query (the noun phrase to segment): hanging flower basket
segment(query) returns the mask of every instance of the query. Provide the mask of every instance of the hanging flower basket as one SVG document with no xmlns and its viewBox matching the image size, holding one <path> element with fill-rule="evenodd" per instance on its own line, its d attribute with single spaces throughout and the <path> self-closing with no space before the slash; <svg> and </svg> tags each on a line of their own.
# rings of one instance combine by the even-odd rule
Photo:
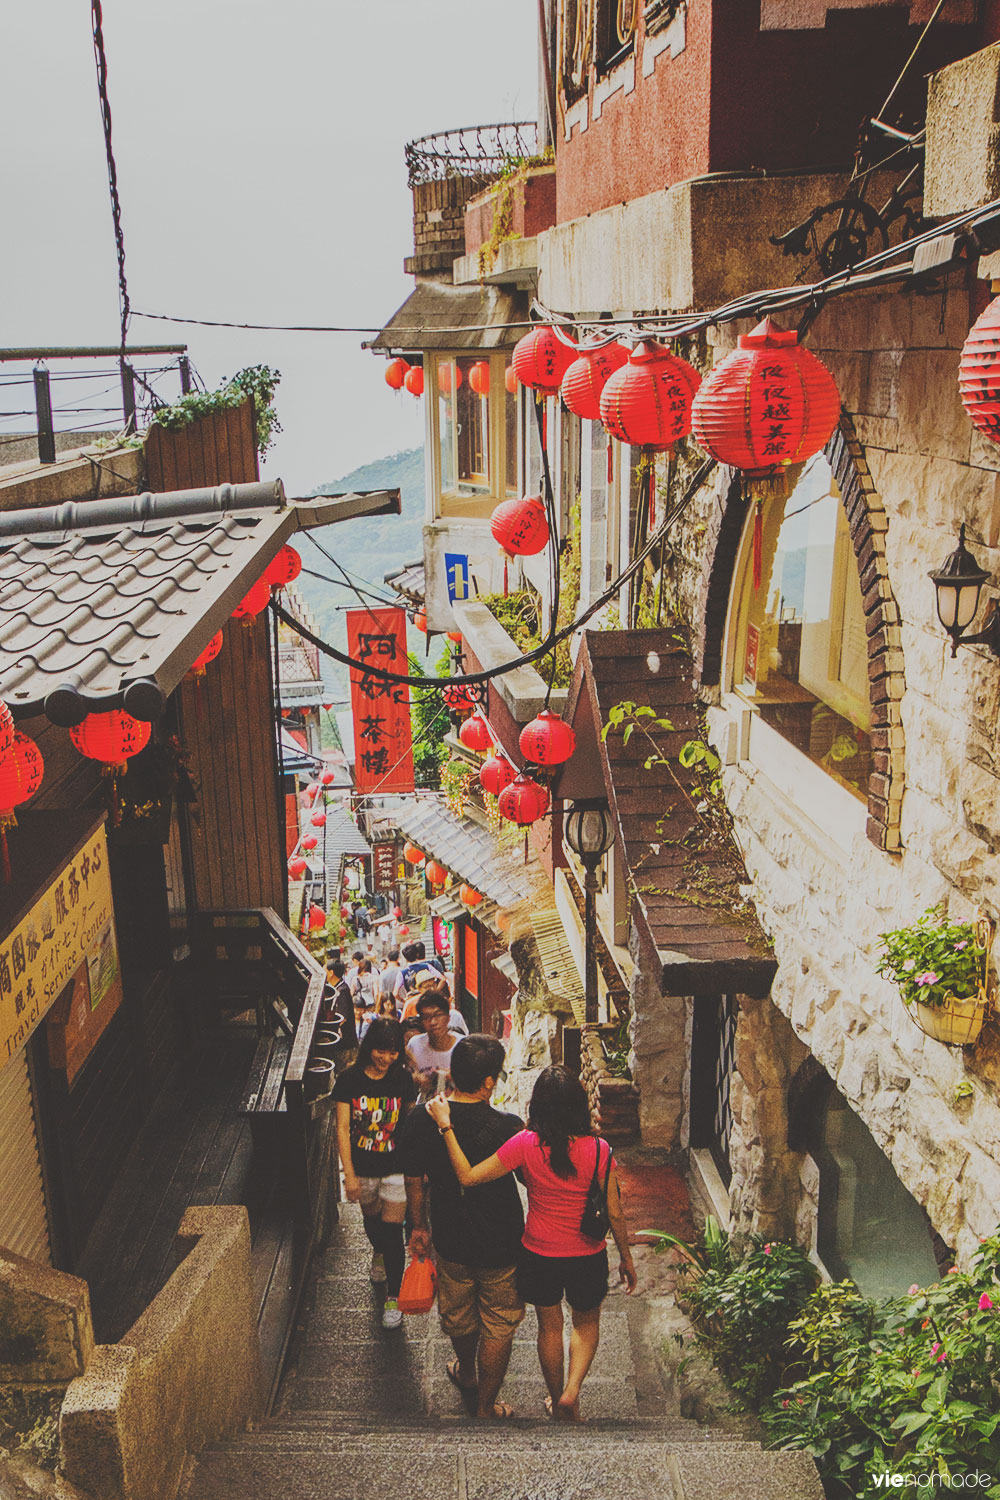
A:
<svg viewBox="0 0 1000 1500">
<path fill-rule="evenodd" d="M 924 1033 L 946 1045 L 960 1047 L 974 1044 L 995 1001 L 996 989 L 989 977 L 990 959 L 995 933 L 995 922 L 983 913 L 975 923 L 950 923 L 942 907 L 933 907 L 910 927 L 881 934 L 882 953 L 877 972 L 895 982 L 911 1017 Z"/>
</svg>

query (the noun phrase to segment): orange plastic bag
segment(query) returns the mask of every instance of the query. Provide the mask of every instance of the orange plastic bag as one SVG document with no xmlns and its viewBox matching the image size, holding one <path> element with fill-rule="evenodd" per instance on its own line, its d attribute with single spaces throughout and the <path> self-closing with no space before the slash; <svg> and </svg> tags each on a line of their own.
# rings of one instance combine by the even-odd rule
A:
<svg viewBox="0 0 1000 1500">
<path fill-rule="evenodd" d="M 404 1313 L 426 1313 L 430 1311 L 435 1300 L 437 1279 L 433 1264 L 429 1258 L 423 1260 L 417 1259 L 411 1260 L 404 1273 L 398 1300 L 399 1310 Z"/>
</svg>

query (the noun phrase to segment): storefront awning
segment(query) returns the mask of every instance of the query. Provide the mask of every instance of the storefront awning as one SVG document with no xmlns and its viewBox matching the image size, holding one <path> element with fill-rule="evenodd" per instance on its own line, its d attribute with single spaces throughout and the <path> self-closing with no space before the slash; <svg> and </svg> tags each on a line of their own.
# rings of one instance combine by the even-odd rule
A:
<svg viewBox="0 0 1000 1500">
<path fill-rule="evenodd" d="M 691 657 L 672 632 L 661 630 L 584 632 L 567 712 L 578 733 L 577 755 L 569 762 L 558 787 L 562 796 L 593 795 L 593 789 L 571 785 L 571 778 L 588 753 L 597 758 L 634 894 L 633 912 L 661 960 L 663 993 L 682 995 L 737 993 L 767 995 L 777 966 L 751 904 L 742 896 L 749 878 L 727 830 L 727 812 L 701 807 L 694 774 L 681 766 L 678 757 L 684 743 L 702 738 Z M 634 732 L 627 743 L 619 730 L 600 738 L 612 707 L 625 701 L 652 708 L 657 718 L 669 719 L 674 730 L 653 729 L 657 749 L 668 758 L 671 768 L 645 766 L 652 748 L 644 733 Z"/>
<path fill-rule="evenodd" d="M 399 492 L 394 490 L 288 502 L 279 481 L 110 499 L 0 513 L 0 697 L 19 718 L 45 713 L 56 725 L 72 726 L 91 712 L 123 707 L 140 719 L 155 719 L 197 656 L 295 531 L 364 515 L 399 514 Z"/>
<path fill-rule="evenodd" d="M 404 355 L 438 350 L 489 349 L 512 348 L 527 327 L 528 301 L 525 295 L 497 287 L 475 283 L 456 286 L 446 282 L 424 282 L 419 284 L 374 340 L 365 346 L 379 352 Z"/>
</svg>

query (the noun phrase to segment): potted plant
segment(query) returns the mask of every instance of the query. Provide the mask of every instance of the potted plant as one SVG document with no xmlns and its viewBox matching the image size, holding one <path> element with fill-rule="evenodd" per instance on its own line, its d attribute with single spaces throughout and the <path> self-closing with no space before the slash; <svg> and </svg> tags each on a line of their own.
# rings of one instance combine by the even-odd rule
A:
<svg viewBox="0 0 1000 1500">
<path fill-rule="evenodd" d="M 882 953 L 877 966 L 879 974 L 895 982 L 914 1020 L 927 1035 L 949 1046 L 971 1045 L 978 1039 L 986 1016 L 994 1000 L 995 988 L 989 985 L 988 969 L 996 924 L 984 915 L 975 922 L 950 922 L 942 905 L 928 909 L 912 926 L 880 934 Z"/>
</svg>

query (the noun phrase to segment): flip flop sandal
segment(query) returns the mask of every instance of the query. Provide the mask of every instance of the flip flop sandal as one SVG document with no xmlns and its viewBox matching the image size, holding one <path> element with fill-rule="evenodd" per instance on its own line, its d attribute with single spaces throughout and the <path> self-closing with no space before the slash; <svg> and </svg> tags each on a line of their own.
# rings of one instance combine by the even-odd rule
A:
<svg viewBox="0 0 1000 1500">
<path fill-rule="evenodd" d="M 478 1381 L 468 1385 L 461 1382 L 459 1378 L 459 1361 L 456 1357 L 446 1362 L 445 1369 L 447 1377 L 460 1392 L 475 1392 L 478 1388 Z"/>
<path fill-rule="evenodd" d="M 498 1399 L 494 1404 L 494 1420 L 506 1420 L 514 1417 L 514 1408 L 508 1403 Z"/>
</svg>

